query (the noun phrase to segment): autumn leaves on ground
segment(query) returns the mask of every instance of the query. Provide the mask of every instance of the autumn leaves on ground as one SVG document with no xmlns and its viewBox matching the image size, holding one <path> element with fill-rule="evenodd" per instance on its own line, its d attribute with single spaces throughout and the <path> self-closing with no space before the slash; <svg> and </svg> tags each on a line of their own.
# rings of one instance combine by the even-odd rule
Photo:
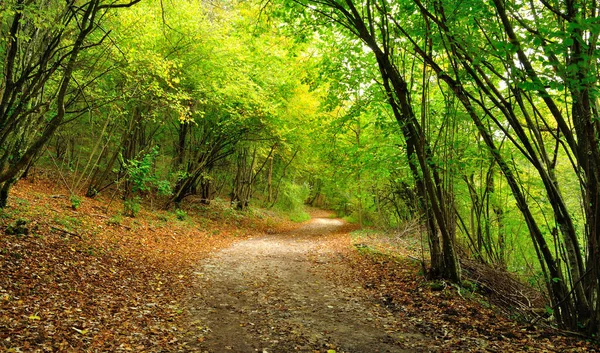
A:
<svg viewBox="0 0 600 353">
<path fill-rule="evenodd" d="M 107 199 L 85 199 L 75 206 L 67 191 L 45 181 L 21 181 L 11 195 L 10 204 L 1 214 L 0 251 L 0 350 L 10 352 L 223 352 L 277 352 L 300 351 L 308 352 L 549 351 L 595 351 L 593 343 L 566 337 L 545 326 L 543 320 L 532 326 L 512 321 L 477 292 L 449 284 L 428 281 L 419 273 L 420 267 L 409 256 L 392 256 L 378 249 L 378 243 L 365 236 L 358 242 L 350 233 L 355 227 L 337 220 L 332 222 L 322 213 L 315 214 L 312 223 L 292 224 L 266 211 L 234 212 L 224 202 L 202 207 L 191 199 L 179 212 L 159 210 L 148 205 L 134 218 L 121 216 L 122 206 Z M 406 255 L 414 250 L 414 242 L 406 235 Z"/>
</svg>

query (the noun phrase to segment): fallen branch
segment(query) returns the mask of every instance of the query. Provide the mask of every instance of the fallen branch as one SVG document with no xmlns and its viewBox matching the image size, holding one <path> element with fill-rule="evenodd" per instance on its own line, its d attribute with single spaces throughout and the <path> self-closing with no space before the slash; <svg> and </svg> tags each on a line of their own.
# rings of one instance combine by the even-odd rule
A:
<svg viewBox="0 0 600 353">
<path fill-rule="evenodd" d="M 81 240 L 81 235 L 78 234 L 67 230 L 65 229 L 54 226 L 50 226 L 51 229 L 62 232 L 63 233 L 73 236 L 79 237 Z"/>
</svg>

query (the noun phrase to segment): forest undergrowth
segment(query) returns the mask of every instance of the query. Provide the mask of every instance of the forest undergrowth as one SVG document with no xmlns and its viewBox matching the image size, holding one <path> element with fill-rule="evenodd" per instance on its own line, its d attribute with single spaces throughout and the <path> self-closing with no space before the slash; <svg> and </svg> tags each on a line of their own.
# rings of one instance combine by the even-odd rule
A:
<svg viewBox="0 0 600 353">
<path fill-rule="evenodd" d="M 186 352 L 184 335 L 191 329 L 186 315 L 185 298 L 193 289 L 191 278 L 198 263 L 211 254 L 245 238 L 284 232 L 298 226 L 266 211 L 232 212 L 225 202 L 215 202 L 209 206 L 198 206 L 191 202 L 178 211 L 142 208 L 135 218 L 123 216 L 122 204 L 105 198 L 83 199 L 75 206 L 67 190 L 42 177 L 34 182 L 23 180 L 16 185 L 9 204 L 0 214 L 0 352 Z M 395 258 L 371 249 L 368 243 L 359 243 L 347 233 L 332 235 L 326 246 L 336 249 L 339 273 L 331 272 L 331 280 L 358 282 L 383 306 L 389 309 L 400 320 L 407 320 L 422 333 L 437 342 L 435 351 L 528 351 L 573 352 L 598 351 L 593 343 L 567 336 L 542 325 L 524 325 L 509 318 L 479 295 L 442 282 L 429 282 L 421 275 L 419 265 L 409 257 L 414 248 L 406 247 L 407 253 Z"/>
<path fill-rule="evenodd" d="M 190 289 L 190 279 L 195 265 L 209 254 L 249 235 L 281 230 L 294 225 L 265 214 L 240 215 L 217 203 L 210 206 L 177 211 L 142 209 L 135 218 L 123 216 L 122 202 L 112 202 L 108 208 L 109 198 L 83 199 L 75 210 L 66 190 L 46 180 L 31 181 L 20 181 L 11 195 L 10 205 L 2 211 L 0 224 L 0 352 L 82 352 L 133 351 L 137 352 L 180 351 L 178 338 L 184 324 L 179 318 L 184 311 L 180 304 Z"/>
<path fill-rule="evenodd" d="M 424 276 L 420 261 L 421 255 L 419 234 L 405 234 L 398 238 L 381 232 L 355 231 L 352 236 L 342 235 L 330 239 L 328 246 L 336 248 L 343 256 L 344 268 L 352 270 L 341 273 L 332 273 L 331 280 L 335 281 L 360 283 L 370 296 L 394 313 L 399 320 L 405 320 L 414 325 L 421 334 L 434 340 L 436 347 L 431 351 L 452 352 L 597 352 L 599 343 L 581 339 L 569 333 L 555 329 L 548 320 L 537 320 L 526 317 L 522 308 L 516 308 L 525 296 L 531 298 L 531 310 L 537 311 L 543 304 L 540 293 L 522 283 L 506 272 L 498 271 L 486 266 L 469 263 L 463 264 L 463 287 L 444 281 L 429 280 Z M 503 286 L 508 291 L 515 289 L 511 297 L 500 296 Z"/>
</svg>

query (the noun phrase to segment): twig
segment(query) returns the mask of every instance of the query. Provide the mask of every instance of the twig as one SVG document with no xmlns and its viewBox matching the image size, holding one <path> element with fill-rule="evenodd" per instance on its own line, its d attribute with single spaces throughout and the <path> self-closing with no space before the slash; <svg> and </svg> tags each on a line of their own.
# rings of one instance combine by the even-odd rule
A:
<svg viewBox="0 0 600 353">
<path fill-rule="evenodd" d="M 422 263 L 423 261 L 423 260 L 413 256 L 409 255 L 408 254 L 408 258 L 409 258 L 417 262 Z"/>
<path fill-rule="evenodd" d="M 78 234 L 55 226 L 50 226 L 50 228 L 61 232 L 69 235 L 79 237 L 81 240 L 81 235 Z"/>
</svg>

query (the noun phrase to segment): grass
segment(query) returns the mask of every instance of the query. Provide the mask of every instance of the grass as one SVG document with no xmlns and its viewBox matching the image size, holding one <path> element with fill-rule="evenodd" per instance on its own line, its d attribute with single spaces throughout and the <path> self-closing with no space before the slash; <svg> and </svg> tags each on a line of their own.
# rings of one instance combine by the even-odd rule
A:
<svg viewBox="0 0 600 353">
<path fill-rule="evenodd" d="M 365 249 L 372 249 L 368 251 L 377 252 L 383 254 L 387 254 L 394 257 L 399 256 L 410 258 L 421 258 L 423 253 L 427 254 L 427 251 L 423 251 L 419 234 L 415 232 L 409 232 L 399 233 L 375 229 L 364 228 L 351 232 L 351 241 L 355 246 L 359 244 Z"/>
<path fill-rule="evenodd" d="M 288 218 L 292 221 L 298 223 L 304 222 L 311 219 L 310 215 L 307 212 L 303 211 L 295 212 L 288 214 Z"/>
</svg>

